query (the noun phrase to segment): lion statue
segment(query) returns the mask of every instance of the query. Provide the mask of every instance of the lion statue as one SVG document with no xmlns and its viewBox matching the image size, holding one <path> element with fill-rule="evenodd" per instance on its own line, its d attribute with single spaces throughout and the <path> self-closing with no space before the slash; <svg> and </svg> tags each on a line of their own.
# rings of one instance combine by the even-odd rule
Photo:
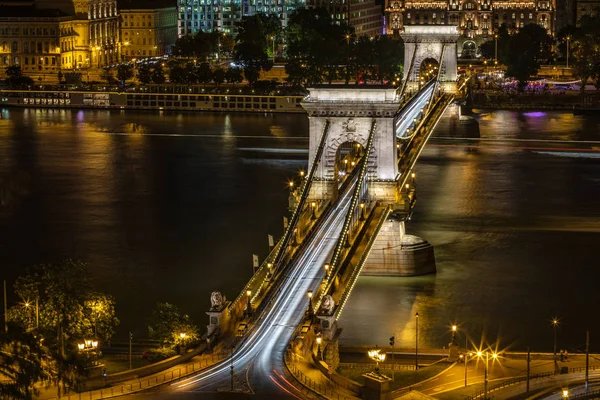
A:
<svg viewBox="0 0 600 400">
<path fill-rule="evenodd" d="M 328 295 L 324 296 L 321 308 L 325 314 L 330 315 L 332 314 L 335 307 L 335 302 L 333 299 L 331 295 Z"/>
<path fill-rule="evenodd" d="M 215 291 L 211 293 L 211 309 L 217 309 L 221 308 L 224 302 L 224 299 L 221 293 L 217 291 Z"/>
</svg>

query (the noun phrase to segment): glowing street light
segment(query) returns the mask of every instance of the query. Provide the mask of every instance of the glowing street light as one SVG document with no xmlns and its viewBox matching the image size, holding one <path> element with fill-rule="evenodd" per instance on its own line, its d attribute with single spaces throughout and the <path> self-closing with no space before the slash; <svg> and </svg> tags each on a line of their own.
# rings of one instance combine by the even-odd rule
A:
<svg viewBox="0 0 600 400">
<path fill-rule="evenodd" d="M 379 363 L 385 361 L 386 355 L 385 353 L 381 353 L 377 345 L 374 349 L 372 349 L 368 350 L 368 356 L 373 360 L 376 362 L 376 367 L 374 372 L 379 373 Z"/>
<path fill-rule="evenodd" d="M 252 311 L 251 301 L 252 291 L 253 290 L 249 289 L 246 291 L 247 299 L 247 314 L 250 315 Z"/>
<path fill-rule="evenodd" d="M 562 392 L 562 396 L 565 400 L 566 399 L 569 397 L 569 390 L 567 389 L 563 389 Z"/>
<path fill-rule="evenodd" d="M 319 335 L 316 338 L 316 342 L 318 346 L 317 351 L 317 358 L 320 360 L 322 360 L 322 356 L 321 349 L 322 338 L 319 333 Z"/>
<path fill-rule="evenodd" d="M 308 290 L 307 292 L 308 302 L 308 314 L 311 319 L 313 315 L 312 302 L 313 292 L 312 290 Z"/>
<path fill-rule="evenodd" d="M 479 358 L 483 358 L 484 353 L 485 355 L 485 360 L 484 381 L 484 399 L 487 399 L 488 387 L 488 367 L 489 357 L 490 353 L 487 351 L 483 352 L 478 350 L 477 355 Z M 492 353 L 492 359 L 494 360 L 498 358 L 498 354 L 496 353 Z"/>
</svg>

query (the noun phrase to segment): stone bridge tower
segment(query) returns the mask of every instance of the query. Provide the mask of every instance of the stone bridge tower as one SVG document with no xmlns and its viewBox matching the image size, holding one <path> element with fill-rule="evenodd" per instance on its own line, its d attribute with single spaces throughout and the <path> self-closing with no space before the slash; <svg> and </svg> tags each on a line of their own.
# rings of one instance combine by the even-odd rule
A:
<svg viewBox="0 0 600 400">
<path fill-rule="evenodd" d="M 418 89 L 420 82 L 419 75 L 421 66 L 424 60 L 431 59 L 437 61 L 441 69 L 439 79 L 444 90 L 451 93 L 456 92 L 457 72 L 457 41 L 460 35 L 457 26 L 449 25 L 406 25 L 401 36 L 404 42 L 404 60 L 405 64 L 404 71 L 403 80 L 407 81 L 407 87 L 411 90 Z M 410 62 L 414 59 L 412 67 Z"/>
<path fill-rule="evenodd" d="M 315 158 L 326 123 L 329 120 L 327 137 L 321 160 L 313 181 L 310 198 L 317 200 L 334 197 L 337 168 L 335 163 L 339 161 L 340 149 L 346 144 L 358 144 L 364 148 L 367 143 L 373 120 L 376 121 L 372 151 L 368 160 L 369 188 L 370 196 L 386 201 L 395 202 L 395 181 L 398 175 L 398 160 L 394 127 L 394 119 L 400 105 L 398 89 L 379 87 L 373 88 L 341 86 L 330 86 L 309 89 L 310 95 L 301 103 L 308 113 L 310 137 L 309 167 Z"/>
</svg>

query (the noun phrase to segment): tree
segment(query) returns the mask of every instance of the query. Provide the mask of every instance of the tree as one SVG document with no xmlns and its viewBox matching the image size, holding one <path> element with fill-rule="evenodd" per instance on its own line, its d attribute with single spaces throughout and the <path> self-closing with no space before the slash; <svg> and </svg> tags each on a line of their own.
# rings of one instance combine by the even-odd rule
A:
<svg viewBox="0 0 600 400">
<path fill-rule="evenodd" d="M 134 77 L 134 72 L 133 65 L 127 64 L 120 64 L 117 69 L 117 79 L 124 85 L 126 81 Z"/>
<path fill-rule="evenodd" d="M 239 83 L 243 81 L 243 78 L 241 70 L 239 67 L 231 67 L 227 69 L 226 74 L 226 79 L 228 83 L 232 84 Z"/>
<path fill-rule="evenodd" d="M 536 24 L 529 24 L 511 36 L 509 40 L 507 62 L 507 70 L 506 74 L 515 78 L 518 82 L 519 91 L 522 91 L 530 78 L 536 75 L 542 60 L 548 60 L 552 43 L 551 39 L 544 28 Z"/>
<path fill-rule="evenodd" d="M 32 399 L 34 395 L 40 394 L 35 384 L 49 382 L 52 377 L 51 371 L 48 367 L 49 361 L 47 349 L 43 346 L 41 339 L 30 332 L 26 332 L 23 328 L 11 326 L 10 332 L 0 335 L 0 375 L 2 375 L 2 380 L 0 380 L 0 394 L 3 398 L 20 399 Z"/>
<path fill-rule="evenodd" d="M 258 80 L 261 70 L 269 71 L 272 66 L 272 61 L 269 57 L 268 52 L 268 48 L 271 37 L 277 37 L 281 31 L 279 20 L 275 15 L 256 14 L 256 15 L 243 17 L 241 21 L 237 23 L 238 33 L 236 37 L 236 44 L 234 49 L 233 60 L 243 68 L 245 76 L 251 86 Z"/>
<path fill-rule="evenodd" d="M 169 303 L 164 303 L 158 302 L 152 316 L 152 319 L 148 327 L 149 331 L 149 335 L 151 339 L 159 341 L 163 346 L 170 347 L 181 346 L 196 342 L 199 338 L 199 333 L 198 329 L 187 314 L 182 314 L 176 306 Z"/>
<path fill-rule="evenodd" d="M 197 74 L 198 80 L 199 83 L 203 83 L 204 85 L 209 82 L 213 80 L 213 75 L 212 70 L 210 66 L 207 62 L 203 62 L 205 63 L 201 63 L 197 70 Z"/>
<path fill-rule="evenodd" d="M 226 74 L 225 70 L 221 68 L 217 68 L 213 73 L 213 79 L 217 87 L 218 88 L 225 80 Z"/>
<path fill-rule="evenodd" d="M 353 61 L 353 53 L 354 41 L 350 41 L 353 32 L 351 28 L 343 24 L 339 25 L 333 23 L 327 11 L 320 9 L 297 10 L 290 15 L 286 37 L 288 60 L 286 71 L 288 75 L 287 81 L 295 85 L 304 84 L 318 84 L 325 80 L 331 82 L 339 76 L 339 70 L 349 80 L 349 74 L 353 68 L 343 69 L 342 65 L 350 65 Z"/>
<path fill-rule="evenodd" d="M 109 68 L 104 68 L 100 76 L 102 78 L 101 79 L 105 80 L 108 84 L 112 84 L 114 82 L 114 78 L 113 71 Z"/>
<path fill-rule="evenodd" d="M 572 54 L 574 59 L 573 66 L 573 74 L 581 80 L 581 91 L 585 90 L 585 86 L 590 78 L 594 81 L 598 81 L 600 74 L 600 49 L 597 44 L 600 42 L 600 15 L 594 16 L 585 16 L 580 19 L 580 28 L 575 31 L 573 35 L 573 40 L 571 43 Z"/>
<path fill-rule="evenodd" d="M 164 84 L 166 80 L 165 73 L 163 68 L 161 64 L 159 64 L 153 69 L 151 78 L 153 83 L 158 84 Z"/>
<path fill-rule="evenodd" d="M 57 264 L 45 264 L 36 266 L 18 279 L 15 284 L 15 293 L 21 298 L 22 303 L 10 309 L 9 316 L 12 322 L 24 328 L 32 327 L 33 304 L 37 301 L 39 309 L 39 323 L 38 332 L 44 338 L 44 342 L 51 350 L 51 354 L 54 364 L 54 374 L 59 392 L 77 385 L 83 366 L 77 356 L 77 339 L 97 337 L 109 342 L 119 322 L 115 315 L 115 302 L 111 297 L 94 291 L 89 281 L 86 264 L 80 261 L 67 260 Z"/>
<path fill-rule="evenodd" d="M 151 83 L 152 77 L 152 71 L 149 64 L 147 63 L 141 63 L 137 69 L 137 80 L 142 83 L 147 84 Z"/>
<path fill-rule="evenodd" d="M 7 67 L 5 72 L 7 77 L 6 81 L 8 85 L 12 87 L 32 85 L 34 81 L 29 77 L 23 75 L 22 70 L 20 65 L 12 65 Z"/>
</svg>

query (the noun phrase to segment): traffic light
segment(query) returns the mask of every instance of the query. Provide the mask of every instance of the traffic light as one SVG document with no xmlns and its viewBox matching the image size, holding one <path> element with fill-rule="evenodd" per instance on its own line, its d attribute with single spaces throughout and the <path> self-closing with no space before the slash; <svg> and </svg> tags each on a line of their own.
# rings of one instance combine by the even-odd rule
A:
<svg viewBox="0 0 600 400">
<path fill-rule="evenodd" d="M 389 340 L 390 346 L 394 346 L 395 341 L 395 337 L 393 335 Z"/>
</svg>

